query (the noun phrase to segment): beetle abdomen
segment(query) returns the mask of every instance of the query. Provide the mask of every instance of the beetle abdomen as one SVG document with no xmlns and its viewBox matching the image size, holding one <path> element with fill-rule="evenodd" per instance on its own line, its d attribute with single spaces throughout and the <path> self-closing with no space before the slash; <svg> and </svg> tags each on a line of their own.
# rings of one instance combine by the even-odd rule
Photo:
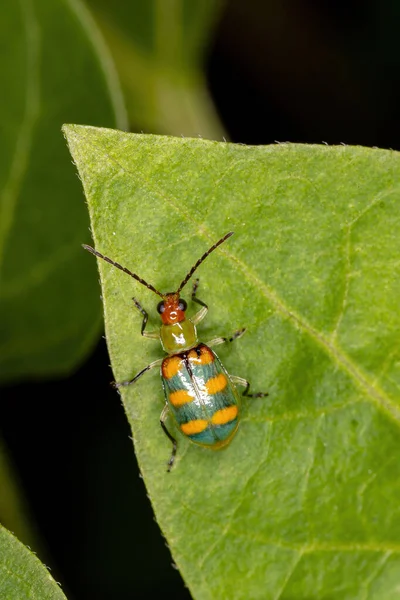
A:
<svg viewBox="0 0 400 600">
<path fill-rule="evenodd" d="M 238 428 L 240 404 L 238 394 L 227 373 L 217 356 L 211 349 L 204 344 L 199 345 L 187 351 L 165 358 L 162 364 L 161 373 L 166 400 L 173 416 L 180 431 L 195 443 L 214 449 L 222 447 L 229 443 Z"/>
</svg>

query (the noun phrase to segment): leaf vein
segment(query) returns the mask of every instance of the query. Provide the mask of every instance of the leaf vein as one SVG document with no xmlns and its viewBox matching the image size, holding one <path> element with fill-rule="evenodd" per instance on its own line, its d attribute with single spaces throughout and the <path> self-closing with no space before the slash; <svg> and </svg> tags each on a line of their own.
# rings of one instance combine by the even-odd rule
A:
<svg viewBox="0 0 400 600">
<path fill-rule="evenodd" d="M 390 195 L 394 190 L 385 191 L 387 190 L 378 194 L 360 211 L 358 215 L 349 222 L 345 224 L 347 230 L 345 248 L 345 263 L 346 269 L 344 286 L 344 290 L 341 307 L 338 314 L 331 336 L 331 342 L 334 343 L 337 337 L 338 331 L 344 316 L 349 294 L 351 275 L 351 256 L 352 248 L 351 239 L 353 226 L 361 219 L 377 204 L 385 197 Z"/>
<path fill-rule="evenodd" d="M 325 415 L 321 414 L 316 424 L 314 432 L 314 437 L 311 449 L 309 449 L 309 453 L 310 457 L 308 466 L 304 475 L 301 494 L 302 496 L 302 504 L 304 513 L 305 515 L 305 506 L 307 498 L 307 493 L 309 482 L 310 474 L 315 462 L 317 446 L 319 433 L 322 425 L 323 420 Z"/>
<path fill-rule="evenodd" d="M 315 541 L 310 544 L 285 542 L 284 540 L 279 540 L 272 538 L 267 538 L 262 535 L 255 534 L 254 532 L 250 533 L 245 531 L 235 529 L 231 531 L 234 535 L 262 543 L 264 545 L 269 545 L 285 549 L 289 549 L 307 554 L 318 552 L 375 552 L 377 553 L 388 552 L 400 554 L 400 543 L 394 543 L 390 541 L 377 542 L 373 541 L 364 543 L 349 543 L 333 541 L 325 542 L 319 541 Z"/>
<path fill-rule="evenodd" d="M 365 594 L 362 600 L 368 600 L 370 587 L 372 583 L 384 566 L 392 554 L 392 552 L 388 550 L 377 563 L 376 568 L 371 572 L 370 576 L 366 578 L 362 585 L 364 589 Z"/>
<path fill-rule="evenodd" d="M 329 414 L 339 411 L 353 405 L 367 402 L 367 399 L 358 398 L 354 398 L 342 403 L 331 405 L 323 408 L 310 411 L 282 413 L 274 416 L 269 417 L 269 416 L 262 418 L 249 416 L 241 419 L 242 422 L 260 423 L 277 423 L 283 421 L 291 420 L 310 419 Z"/>
<path fill-rule="evenodd" d="M 8 179 L 5 185 L 1 199 L 0 246 L 0 276 L 3 265 L 5 249 L 8 237 L 12 228 L 17 203 L 23 179 L 28 168 L 29 154 L 32 144 L 34 129 L 40 113 L 40 98 L 39 77 L 40 29 L 34 10 L 33 2 L 29 0 L 19 0 L 24 23 L 26 48 L 26 81 L 24 113 L 17 137 L 14 155 L 12 159 Z"/>
<path fill-rule="evenodd" d="M 242 492 L 239 500 L 236 506 L 230 515 L 227 522 L 220 535 L 210 547 L 207 552 L 203 557 L 199 564 L 199 569 L 201 570 L 207 560 L 212 554 L 216 546 L 225 538 L 226 538 L 231 528 L 235 518 L 244 502 L 246 501 L 247 497 L 246 493 L 251 481 L 253 480 L 264 465 L 269 452 L 272 434 L 272 425 L 271 423 L 267 442 L 265 452 L 261 458 L 260 462 L 248 478 L 245 485 L 242 488 Z"/>
<path fill-rule="evenodd" d="M 279 600 L 281 597 L 290 579 L 294 573 L 302 558 L 303 554 L 302 550 L 299 550 L 297 554 L 295 556 L 293 562 L 289 566 L 288 572 L 286 576 L 280 589 L 275 596 L 273 600 Z"/>
<path fill-rule="evenodd" d="M 398 425 L 400 425 L 400 410 L 393 400 L 386 395 L 384 391 L 374 386 L 367 376 L 352 361 L 341 348 L 331 342 L 303 318 L 292 309 L 287 306 L 282 299 L 252 272 L 250 268 L 237 258 L 225 250 L 222 250 L 232 261 L 236 263 L 247 277 L 255 283 L 265 296 L 275 307 L 278 312 L 287 316 L 305 333 L 314 340 L 339 367 L 350 376 L 350 377 L 379 408 L 384 410 L 394 421 Z"/>
</svg>

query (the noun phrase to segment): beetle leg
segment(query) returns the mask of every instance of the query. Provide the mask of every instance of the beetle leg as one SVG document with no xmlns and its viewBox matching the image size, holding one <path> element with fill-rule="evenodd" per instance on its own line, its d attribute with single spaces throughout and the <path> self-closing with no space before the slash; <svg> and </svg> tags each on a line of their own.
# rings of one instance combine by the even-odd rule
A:
<svg viewBox="0 0 400 600">
<path fill-rule="evenodd" d="M 207 342 L 207 346 L 211 347 L 214 346 L 222 344 L 228 342 L 232 342 L 240 337 L 245 333 L 246 329 L 242 328 L 238 330 L 230 337 L 219 337 L 214 339 L 209 342 Z"/>
<path fill-rule="evenodd" d="M 127 386 L 134 383 L 143 375 L 148 371 L 153 368 L 161 364 L 163 360 L 163 358 L 155 360 L 147 366 L 134 376 L 133 379 L 119 383 L 115 382 L 112 382 L 111 385 L 116 388 Z"/>
<path fill-rule="evenodd" d="M 160 424 L 164 432 L 169 439 L 173 445 L 171 456 L 168 462 L 167 472 L 170 472 L 174 462 L 176 454 L 177 448 L 177 442 L 175 438 L 171 435 L 167 428 L 165 424 L 168 414 L 168 406 L 166 403 L 160 416 Z"/>
<path fill-rule="evenodd" d="M 196 325 L 202 320 L 203 320 L 206 315 L 208 311 L 208 306 L 201 300 L 197 298 L 196 294 L 199 284 L 199 279 L 197 278 L 193 284 L 192 293 L 191 297 L 193 301 L 202 306 L 202 308 L 190 319 L 194 325 Z"/>
<path fill-rule="evenodd" d="M 148 314 L 138 301 L 133 297 L 132 299 L 136 307 L 142 315 L 143 317 L 141 328 L 141 335 L 144 337 L 151 339 L 159 339 L 159 332 L 146 332 L 145 330 L 148 319 Z"/>
<path fill-rule="evenodd" d="M 249 394 L 250 386 L 250 382 L 243 378 L 236 376 L 231 376 L 230 374 L 230 378 L 233 384 L 244 386 L 246 388 L 245 389 L 242 395 L 248 397 L 254 398 L 258 398 L 265 397 L 269 395 L 268 393 L 258 392 L 260 393 Z"/>
</svg>

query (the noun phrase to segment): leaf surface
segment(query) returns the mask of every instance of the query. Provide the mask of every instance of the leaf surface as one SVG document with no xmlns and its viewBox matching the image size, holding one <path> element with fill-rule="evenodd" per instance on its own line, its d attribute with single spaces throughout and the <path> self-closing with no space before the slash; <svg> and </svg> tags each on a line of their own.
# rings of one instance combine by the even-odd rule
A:
<svg viewBox="0 0 400 600">
<path fill-rule="evenodd" d="M 194 599 L 331 600 L 395 600 L 400 584 L 400 484 L 399 437 L 400 331 L 399 189 L 400 157 L 396 152 L 352 147 L 284 145 L 250 147 L 197 140 L 127 134 L 116 131 L 68 125 L 65 132 L 88 199 L 96 248 L 135 272 L 162 291 L 175 289 L 199 256 L 228 230 L 236 233 L 199 268 L 199 297 L 210 305 L 209 316 L 199 327 L 200 340 L 206 341 L 245 326 L 248 333 L 233 345 L 221 346 L 217 352 L 230 373 L 250 379 L 253 391 L 269 390 L 269 397 L 244 402 L 240 431 L 226 450 L 216 453 L 195 447 L 176 432 L 179 444 L 176 464 L 170 475 L 164 470 L 172 448 L 157 422 L 164 403 L 160 380 L 154 369 L 123 393 L 124 405 L 132 427 L 135 448 L 157 519 Z M 102 284 L 108 345 L 116 381 L 125 381 L 162 354 L 157 342 L 140 338 L 141 315 L 133 308 L 132 296 L 137 297 L 150 313 L 149 330 L 157 327 L 157 296 L 102 260 L 99 265 Z M 189 285 L 182 296 L 191 299 Z"/>
<path fill-rule="evenodd" d="M 100 311 L 95 275 L 89 261 L 83 260 L 79 243 L 88 228 L 88 219 L 81 197 L 80 185 L 71 167 L 60 129 L 66 119 L 94 124 L 125 126 L 125 118 L 117 83 L 110 61 L 95 27 L 79 0 L 22 0 L 18 2 L 6 0 L 0 6 L 1 43 L 5 50 L 0 66 L 0 77 L 4 93 L 0 95 L 1 128 L 0 133 L 0 304 L 1 317 L 0 338 L 0 378 L 8 380 L 24 376 L 38 376 L 59 374 L 69 370 L 79 361 L 93 343 L 100 329 Z"/>
<path fill-rule="evenodd" d="M 32 552 L 20 542 L 6 529 L 0 525 L 0 597 L 9 600 L 65 600 L 65 596 L 46 568 Z"/>
</svg>

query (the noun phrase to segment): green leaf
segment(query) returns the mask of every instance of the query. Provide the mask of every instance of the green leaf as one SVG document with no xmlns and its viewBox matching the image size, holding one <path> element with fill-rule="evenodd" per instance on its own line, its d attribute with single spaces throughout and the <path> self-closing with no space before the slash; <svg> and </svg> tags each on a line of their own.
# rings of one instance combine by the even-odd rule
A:
<svg viewBox="0 0 400 600">
<path fill-rule="evenodd" d="M 0 525 L 0 598 L 7 600 L 65 600 L 65 596 L 46 568 L 32 552 L 20 542 L 8 531 Z"/>
<path fill-rule="evenodd" d="M 2 89 L 8 91 L 0 95 L 0 278 L 0 309 L 2 314 L 0 333 L 0 368 L 2 380 L 25 376 L 50 375 L 69 371 L 84 355 L 97 337 L 100 326 L 100 312 L 95 274 L 88 261 L 83 260 L 79 242 L 87 232 L 88 218 L 81 197 L 80 185 L 71 167 L 60 128 L 65 119 L 124 127 L 126 122 L 114 71 L 95 26 L 80 1 L 42 0 L 5 0 L 0 7 L 1 44 L 5 51 L 0 66 Z"/>
<path fill-rule="evenodd" d="M 22 542 L 40 551 L 42 545 L 37 531 L 33 523 L 26 499 L 22 491 L 22 487 L 17 475 L 14 471 L 14 466 L 4 443 L 0 437 L 0 522 L 6 527 L 14 532 Z"/>
<path fill-rule="evenodd" d="M 222 0 L 133 0 L 129 2 L 125 0 L 89 0 L 89 4 L 110 48 L 122 83 L 130 120 L 136 130 L 146 129 L 153 132 L 181 135 L 201 135 L 206 138 L 223 139 L 224 132 L 208 92 L 204 72 L 204 64 L 208 47 L 223 4 Z"/>
<path fill-rule="evenodd" d="M 400 227 L 400 156 L 396 152 L 352 147 L 284 145 L 250 147 L 197 140 L 138 135 L 71 125 L 64 129 L 88 199 L 96 248 L 132 270 L 164 292 L 175 288 L 200 255 L 226 231 L 236 233 L 199 268 L 199 297 L 211 306 L 207 320 L 198 328 L 203 341 L 247 327 L 245 337 L 217 351 L 230 373 L 250 379 L 253 391 L 269 390 L 269 397 L 244 402 L 241 429 L 228 448 L 216 454 L 195 446 L 176 433 L 179 443 L 176 465 L 170 474 L 165 472 L 171 446 L 157 423 L 164 400 L 158 374 L 152 370 L 122 394 L 132 428 L 135 448 L 157 519 L 194 599 L 288 599 L 395 600 L 400 584 L 400 468 L 399 453 L 400 323 L 400 268 L 398 234 Z M 100 261 L 108 345 L 116 381 L 125 381 L 162 354 L 157 343 L 140 337 L 141 315 L 133 308 L 132 295 L 138 298 L 151 314 L 149 330 L 157 326 L 156 296 L 120 271 Z"/>
</svg>

